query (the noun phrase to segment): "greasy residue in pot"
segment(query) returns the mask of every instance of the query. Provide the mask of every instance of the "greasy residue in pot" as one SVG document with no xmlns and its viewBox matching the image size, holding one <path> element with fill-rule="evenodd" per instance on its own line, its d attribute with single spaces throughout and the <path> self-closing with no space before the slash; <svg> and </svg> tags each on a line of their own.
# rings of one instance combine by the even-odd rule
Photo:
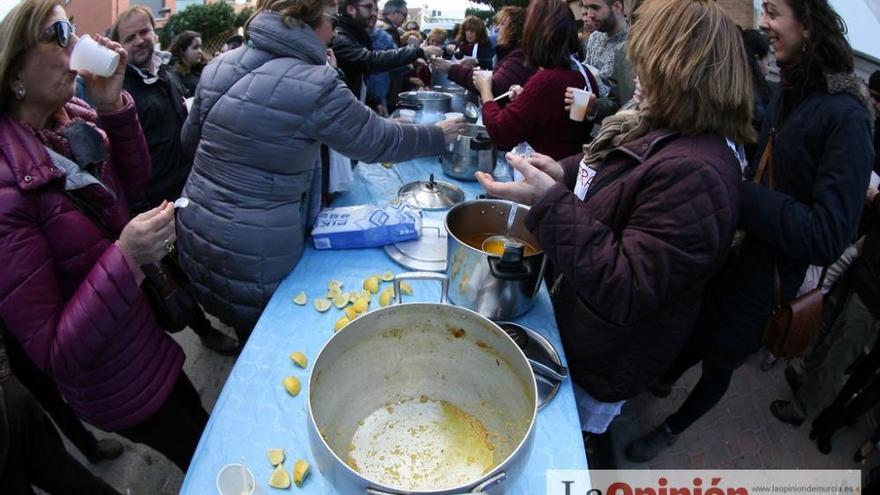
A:
<svg viewBox="0 0 880 495">
<path fill-rule="evenodd" d="M 447 401 L 439 401 L 423 396 L 387 405 L 376 410 L 360 423 L 349 446 L 348 465 L 361 474 L 384 485 L 405 490 L 435 490 L 449 488 L 475 481 L 493 468 L 495 445 L 491 438 L 498 436 L 489 432 L 479 419 Z"/>
</svg>

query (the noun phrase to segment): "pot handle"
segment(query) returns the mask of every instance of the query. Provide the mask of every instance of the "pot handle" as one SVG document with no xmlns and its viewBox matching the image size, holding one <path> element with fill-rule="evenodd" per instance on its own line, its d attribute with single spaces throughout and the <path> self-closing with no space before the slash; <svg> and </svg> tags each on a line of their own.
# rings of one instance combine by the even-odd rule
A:
<svg viewBox="0 0 880 495">
<path fill-rule="evenodd" d="M 448 304 L 446 295 L 448 287 L 448 278 L 444 273 L 426 272 L 407 272 L 396 275 L 394 281 L 394 302 L 398 303 L 402 302 L 402 293 L 400 289 L 400 285 L 401 281 L 410 280 L 415 280 L 420 281 L 429 280 L 440 281 L 441 285 L 440 304 Z"/>
<path fill-rule="evenodd" d="M 524 247 L 520 246 L 506 245 L 502 257 L 492 256 L 488 257 L 488 261 L 491 273 L 496 279 L 507 281 L 519 281 L 529 279 L 532 275 L 532 269 L 530 265 L 525 263 L 523 255 Z"/>
<path fill-rule="evenodd" d="M 568 376 L 568 370 L 566 367 L 557 365 L 554 362 L 552 367 L 533 359 L 528 358 L 529 363 L 532 368 L 534 373 L 556 381 L 563 382 Z"/>
<path fill-rule="evenodd" d="M 507 476 L 505 472 L 500 472 L 482 483 L 474 487 L 471 491 L 452 495 L 457 495 L 480 494 L 485 493 L 486 490 L 502 483 L 507 480 Z M 366 488 L 365 493 L 367 495 L 395 495 L 390 493 L 370 488 Z"/>
</svg>

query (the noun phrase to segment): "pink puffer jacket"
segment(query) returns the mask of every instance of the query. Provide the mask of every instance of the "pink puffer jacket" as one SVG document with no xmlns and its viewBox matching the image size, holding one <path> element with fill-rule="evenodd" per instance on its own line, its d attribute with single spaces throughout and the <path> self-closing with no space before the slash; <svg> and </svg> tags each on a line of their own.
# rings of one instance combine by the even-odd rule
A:
<svg viewBox="0 0 880 495">
<path fill-rule="evenodd" d="M 19 341 L 36 365 L 54 379 L 65 399 L 82 419 L 108 432 L 136 426 L 155 413 L 168 397 L 181 371 L 185 355 L 175 341 L 160 328 L 139 285 L 142 275 L 119 245 L 109 240 L 63 193 L 65 175 L 53 166 L 50 156 L 33 132 L 8 114 L 0 114 L 0 259 L 4 265 L 0 277 L 0 317 L 14 338 Z M 129 220 L 125 196 L 145 189 L 151 170 L 150 158 L 133 103 L 126 93 L 126 106 L 117 113 L 102 115 L 99 125 L 106 133 L 105 144 L 111 147 L 109 158 L 100 165 L 100 178 L 116 195 L 94 184 L 77 191 L 78 195 L 98 210 L 108 228 L 118 233 Z M 55 118 L 61 128 L 72 122 L 97 122 L 97 113 L 74 98 Z"/>
</svg>

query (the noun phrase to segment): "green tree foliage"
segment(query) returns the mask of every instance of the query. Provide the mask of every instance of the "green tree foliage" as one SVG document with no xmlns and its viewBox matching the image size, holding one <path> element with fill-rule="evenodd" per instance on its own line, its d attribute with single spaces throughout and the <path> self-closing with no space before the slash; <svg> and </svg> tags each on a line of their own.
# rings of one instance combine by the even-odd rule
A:
<svg viewBox="0 0 880 495">
<path fill-rule="evenodd" d="M 494 10 L 481 9 L 473 8 L 468 8 L 465 12 L 465 16 L 475 16 L 481 19 L 485 22 L 487 22 L 494 16 L 495 12 Z"/>
<path fill-rule="evenodd" d="M 175 35 L 186 30 L 191 30 L 200 33 L 203 40 L 208 40 L 227 32 L 235 27 L 236 17 L 233 7 L 223 1 L 206 5 L 193 5 L 171 16 L 160 33 L 160 40 L 163 46 L 167 46 Z"/>
<path fill-rule="evenodd" d="M 249 18 L 254 14 L 255 10 L 253 7 L 246 7 L 240 11 L 235 20 L 234 27 L 243 27 Z"/>
</svg>

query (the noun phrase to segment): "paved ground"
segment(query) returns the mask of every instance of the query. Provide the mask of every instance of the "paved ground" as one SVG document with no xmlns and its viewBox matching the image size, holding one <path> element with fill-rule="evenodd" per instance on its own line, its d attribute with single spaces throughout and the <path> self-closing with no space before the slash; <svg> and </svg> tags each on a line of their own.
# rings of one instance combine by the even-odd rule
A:
<svg viewBox="0 0 880 495">
<path fill-rule="evenodd" d="M 610 432 L 614 461 L 619 468 L 697 469 L 703 468 L 746 469 L 764 468 L 779 469 L 859 469 L 860 465 L 853 462 L 852 457 L 858 447 L 869 438 L 873 430 L 872 421 L 865 417 L 859 419 L 853 426 L 842 428 L 832 439 L 833 451 L 828 455 L 821 454 L 809 437 L 809 420 L 798 428 L 778 422 L 770 413 L 769 404 L 773 399 L 789 399 L 791 395 L 783 376 L 784 362 L 767 372 L 762 372 L 758 367 L 763 356 L 760 352 L 735 373 L 731 388 L 720 404 L 680 436 L 676 444 L 647 465 L 629 463 L 623 456 L 623 450 L 628 442 L 659 424 L 681 404 L 699 377 L 698 369 L 691 369 L 675 387 L 670 397 L 661 400 L 646 392 L 630 403 Z M 860 466 L 865 473 L 872 465 Z M 876 464 L 877 459 L 871 458 L 872 463 Z"/>
<path fill-rule="evenodd" d="M 873 456 L 869 465 L 859 466 L 852 461 L 852 455 L 873 430 L 872 421 L 863 417 L 854 425 L 840 431 L 833 439 L 833 452 L 829 455 L 822 455 L 808 437 L 808 422 L 797 429 L 779 422 L 769 413 L 769 403 L 776 398 L 789 398 L 789 393 L 783 377 L 781 364 L 769 372 L 760 372 L 758 365 L 762 356 L 756 355 L 736 373 L 730 391 L 719 405 L 681 436 L 674 446 L 647 465 L 633 465 L 623 458 L 622 451 L 627 442 L 658 424 L 681 403 L 699 376 L 696 370 L 692 370 L 676 385 L 671 396 L 665 399 L 658 399 L 646 393 L 627 404 L 623 415 L 613 424 L 609 434 L 612 458 L 603 461 L 620 468 L 698 468 L 863 469 L 863 474 L 880 462 L 880 455 Z M 184 474 L 160 455 L 143 446 L 122 441 L 126 444 L 126 453 L 118 460 L 93 466 L 94 471 L 123 493 L 130 489 L 130 495 L 161 495 L 178 493 Z M 185 369 L 201 394 L 204 406 L 210 411 L 234 362 L 232 358 L 220 356 L 202 347 L 195 335 L 188 330 L 174 336 L 188 354 Z M 598 460 L 592 465 L 603 468 Z M 221 326 L 227 333 L 232 334 L 231 330 Z"/>
</svg>

